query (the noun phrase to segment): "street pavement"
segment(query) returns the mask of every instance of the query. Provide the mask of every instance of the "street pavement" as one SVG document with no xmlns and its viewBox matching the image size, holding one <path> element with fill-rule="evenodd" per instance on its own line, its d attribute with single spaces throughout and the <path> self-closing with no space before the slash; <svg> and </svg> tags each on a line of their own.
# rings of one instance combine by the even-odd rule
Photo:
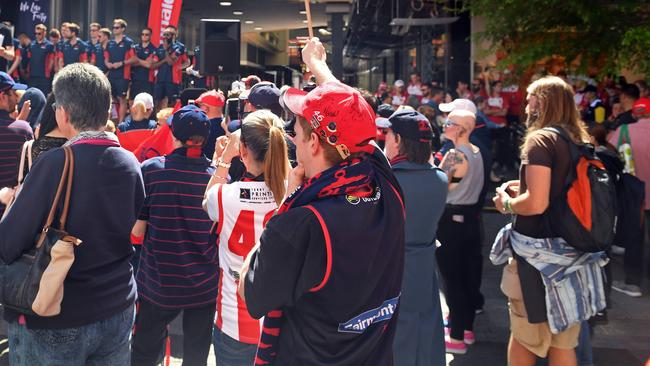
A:
<svg viewBox="0 0 650 366">
<path fill-rule="evenodd" d="M 484 261 L 482 291 L 485 297 L 484 313 L 477 316 L 475 324 L 476 342 L 465 355 L 447 355 L 447 366 L 488 366 L 505 365 L 507 357 L 507 343 L 509 335 L 509 325 L 506 299 L 499 289 L 502 266 L 494 266 L 489 262 L 488 255 L 493 240 L 498 230 L 508 222 L 508 218 L 488 208 L 484 212 L 484 241 L 483 245 Z M 650 280 L 646 280 L 643 289 L 643 297 L 635 299 L 612 290 L 611 299 L 612 303 L 608 313 L 609 323 L 596 325 L 593 330 L 593 347 L 595 366 L 641 366 L 650 356 Z M 182 328 L 178 318 L 171 327 L 172 341 L 172 365 L 181 365 L 182 349 Z M 612 257 L 614 279 L 622 279 L 622 257 Z M 211 350 L 207 365 L 215 366 L 214 354 Z M 545 361 L 539 360 L 537 365 L 546 365 Z"/>
</svg>

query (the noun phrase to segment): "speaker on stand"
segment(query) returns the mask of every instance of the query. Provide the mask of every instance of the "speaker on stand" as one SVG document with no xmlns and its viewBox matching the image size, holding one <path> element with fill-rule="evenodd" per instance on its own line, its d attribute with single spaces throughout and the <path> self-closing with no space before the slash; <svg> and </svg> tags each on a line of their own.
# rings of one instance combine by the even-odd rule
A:
<svg viewBox="0 0 650 366">
<path fill-rule="evenodd" d="M 207 19 L 201 19 L 199 44 L 200 50 L 200 73 L 207 76 L 213 76 L 217 78 L 217 85 L 222 89 L 226 90 L 230 87 L 229 79 L 239 80 L 240 64 L 241 25 L 239 20 Z"/>
</svg>

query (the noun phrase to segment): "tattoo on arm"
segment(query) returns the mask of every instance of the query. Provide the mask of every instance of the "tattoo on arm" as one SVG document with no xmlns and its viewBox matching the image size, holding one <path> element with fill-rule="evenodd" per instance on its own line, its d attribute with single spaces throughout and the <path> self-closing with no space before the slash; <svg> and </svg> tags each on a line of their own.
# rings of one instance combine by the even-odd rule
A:
<svg viewBox="0 0 650 366">
<path fill-rule="evenodd" d="M 465 159 L 464 155 L 462 152 L 452 149 L 447 154 L 442 164 L 441 169 L 446 172 L 449 178 L 453 177 L 457 170 L 459 165 L 463 163 Z"/>
</svg>

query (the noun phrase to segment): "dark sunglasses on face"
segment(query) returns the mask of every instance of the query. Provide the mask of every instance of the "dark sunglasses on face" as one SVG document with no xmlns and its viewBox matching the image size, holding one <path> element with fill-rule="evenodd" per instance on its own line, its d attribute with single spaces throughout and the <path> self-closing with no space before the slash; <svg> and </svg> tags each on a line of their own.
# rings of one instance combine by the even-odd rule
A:
<svg viewBox="0 0 650 366">
<path fill-rule="evenodd" d="M 40 36 L 44 33 L 40 32 L 36 32 L 35 34 L 36 36 Z"/>
<path fill-rule="evenodd" d="M 111 28 L 116 29 L 120 29 L 123 27 L 119 26 L 114 26 Z"/>
</svg>

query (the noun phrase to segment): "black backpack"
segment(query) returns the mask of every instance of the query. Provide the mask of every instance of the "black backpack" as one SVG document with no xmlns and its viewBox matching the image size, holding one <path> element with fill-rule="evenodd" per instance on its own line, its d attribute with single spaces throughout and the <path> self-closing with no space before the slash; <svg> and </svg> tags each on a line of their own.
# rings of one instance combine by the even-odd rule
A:
<svg viewBox="0 0 650 366">
<path fill-rule="evenodd" d="M 615 180 L 605 168 L 603 163 L 596 155 L 595 148 L 591 144 L 578 145 L 571 140 L 565 131 L 560 128 L 551 127 L 545 129 L 556 133 L 569 144 L 572 166 L 567 177 L 562 194 L 550 202 L 548 207 L 544 214 L 544 221 L 551 233 L 562 238 L 571 246 L 578 250 L 585 252 L 596 252 L 609 250 L 616 234 L 617 220 L 617 196 Z"/>
</svg>

